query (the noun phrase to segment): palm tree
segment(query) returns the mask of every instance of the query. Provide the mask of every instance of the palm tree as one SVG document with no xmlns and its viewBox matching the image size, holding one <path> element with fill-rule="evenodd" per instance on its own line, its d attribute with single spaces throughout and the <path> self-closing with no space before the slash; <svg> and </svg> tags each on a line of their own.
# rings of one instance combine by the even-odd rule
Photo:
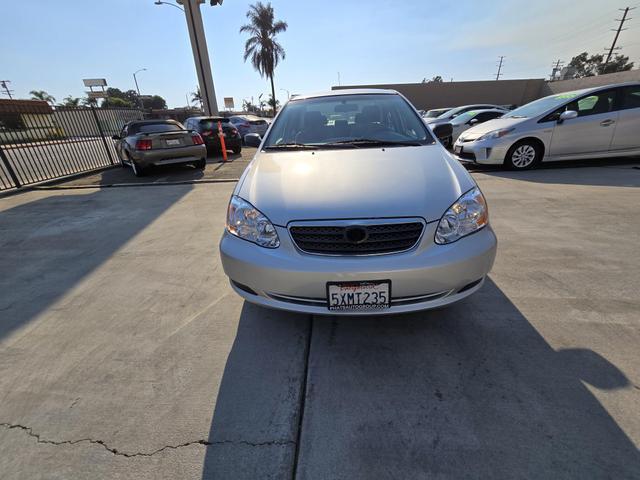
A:
<svg viewBox="0 0 640 480">
<path fill-rule="evenodd" d="M 191 102 L 193 103 L 197 103 L 201 106 L 199 107 L 202 108 L 202 97 L 199 86 L 196 90 L 197 91 L 191 92 Z"/>
<path fill-rule="evenodd" d="M 60 106 L 69 107 L 79 107 L 81 99 L 76 97 L 72 97 L 70 94 L 69 96 L 65 97 L 60 105 Z"/>
<path fill-rule="evenodd" d="M 39 100 L 44 101 L 52 105 L 55 103 L 55 97 L 54 97 L 43 90 L 32 90 L 31 92 L 30 90 L 31 99 L 34 100 Z"/>
<path fill-rule="evenodd" d="M 244 61 L 251 57 L 251 62 L 254 68 L 259 72 L 262 77 L 266 76 L 270 79 L 272 95 L 275 99 L 275 90 L 273 77 L 275 68 L 281 60 L 285 59 L 285 52 L 283 48 L 276 40 L 276 34 L 286 31 L 287 27 L 287 23 L 283 21 L 276 21 L 274 17 L 274 10 L 270 3 L 264 4 L 259 1 L 254 5 L 251 5 L 246 15 L 249 20 L 249 24 L 243 25 L 240 29 L 240 33 L 247 33 L 250 35 L 245 44 Z"/>
</svg>

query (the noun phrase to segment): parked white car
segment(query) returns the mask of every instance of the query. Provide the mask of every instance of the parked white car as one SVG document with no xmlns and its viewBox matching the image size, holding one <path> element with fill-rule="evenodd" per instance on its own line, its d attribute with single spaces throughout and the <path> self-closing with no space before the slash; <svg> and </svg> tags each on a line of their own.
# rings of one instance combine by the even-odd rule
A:
<svg viewBox="0 0 640 480">
<path fill-rule="evenodd" d="M 470 128 L 460 135 L 454 145 L 454 155 L 458 160 L 482 164 L 497 164 L 518 170 L 529 169 L 544 161 L 551 161 L 630 156 L 640 155 L 640 82 L 610 85 L 594 88 L 561 93 L 542 98 L 509 112 L 502 117 Z"/>
<path fill-rule="evenodd" d="M 452 119 L 450 122 L 452 129 L 451 139 L 449 145 L 453 145 L 462 132 L 482 123 L 501 117 L 508 112 L 508 110 L 500 108 L 493 109 L 471 110 L 461 114 Z"/>
</svg>

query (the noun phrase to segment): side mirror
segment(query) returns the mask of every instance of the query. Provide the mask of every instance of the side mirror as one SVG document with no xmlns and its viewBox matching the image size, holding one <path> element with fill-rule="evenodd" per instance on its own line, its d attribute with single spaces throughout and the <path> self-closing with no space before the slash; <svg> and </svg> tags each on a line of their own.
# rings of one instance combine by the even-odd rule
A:
<svg viewBox="0 0 640 480">
<path fill-rule="evenodd" d="M 558 118 L 558 123 L 561 123 L 567 120 L 573 119 L 578 117 L 578 112 L 572 110 L 569 110 L 562 112 Z"/>
<path fill-rule="evenodd" d="M 253 147 L 258 148 L 260 145 L 262 140 L 259 134 L 253 133 L 249 133 L 251 134 L 246 134 L 244 137 L 245 144 L 250 147 Z"/>
<path fill-rule="evenodd" d="M 479 121 L 477 118 L 473 118 L 471 119 L 467 122 L 470 125 L 474 125 L 480 122 Z"/>
<path fill-rule="evenodd" d="M 110 137 L 114 140 L 120 140 L 120 136 L 116 134 L 115 134 Z"/>
</svg>

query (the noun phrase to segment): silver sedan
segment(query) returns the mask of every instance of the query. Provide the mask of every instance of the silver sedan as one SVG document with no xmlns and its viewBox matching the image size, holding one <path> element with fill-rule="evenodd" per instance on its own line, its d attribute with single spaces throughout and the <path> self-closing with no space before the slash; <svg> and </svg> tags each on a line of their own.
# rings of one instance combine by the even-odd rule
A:
<svg viewBox="0 0 640 480">
<path fill-rule="evenodd" d="M 522 170 L 532 168 L 545 161 L 574 160 L 588 158 L 602 158 L 640 155 L 640 83 L 626 83 L 561 93 L 542 98 L 512 111 L 502 117 L 471 128 L 460 135 L 454 145 L 454 154 L 459 160 L 481 164 L 499 164 L 515 170 Z"/>
<path fill-rule="evenodd" d="M 462 165 L 437 142 L 410 103 L 394 90 L 344 90 L 311 96 L 296 96 L 281 110 L 236 187 L 229 204 L 226 228 L 220 247 L 222 263 L 235 291 L 248 301 L 268 307 L 318 314 L 361 314 L 406 312 L 444 306 L 462 299 L 480 289 L 492 266 L 496 251 L 496 238 L 490 226 L 486 201 L 477 185 Z M 247 141 L 259 143 L 258 137 L 249 135 Z"/>
</svg>

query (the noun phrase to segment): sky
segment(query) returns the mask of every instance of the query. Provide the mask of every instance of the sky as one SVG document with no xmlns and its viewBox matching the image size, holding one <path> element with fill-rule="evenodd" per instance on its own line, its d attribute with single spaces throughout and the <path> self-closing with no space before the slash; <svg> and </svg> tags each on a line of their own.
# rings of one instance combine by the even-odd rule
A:
<svg viewBox="0 0 640 480">
<path fill-rule="evenodd" d="M 344 85 L 417 82 L 440 74 L 446 81 L 485 80 L 495 78 L 498 56 L 505 55 L 502 79 L 547 78 L 553 62 L 559 59 L 567 62 L 580 52 L 601 53 L 612 43 L 620 7 L 639 6 L 618 39 L 624 53 L 640 67 L 640 3 L 636 0 L 483 0 L 328 0 L 313 2 L 301 0 L 271 0 L 277 18 L 288 22 L 288 30 L 277 37 L 287 54 L 275 72 L 276 96 L 283 102 L 290 94 L 328 90 L 339 82 Z M 0 80 L 10 80 L 16 98 L 29 98 L 30 90 L 45 90 L 59 101 L 66 96 L 84 97 L 83 78 L 106 78 L 109 85 L 124 90 L 135 88 L 132 72 L 145 67 L 137 76 L 142 94 L 163 96 L 171 107 L 184 107 L 187 95 L 196 89 L 197 79 L 184 14 L 171 6 L 154 4 L 154 0 L 26 0 L 15 2 L 4 0 L 0 22 Z M 201 5 L 218 103 L 222 107 L 224 97 L 233 97 L 237 107 L 262 93 L 266 99 L 270 91 L 269 82 L 242 60 L 246 36 L 238 32 L 251 1 L 225 0 L 222 6 Z"/>
</svg>

